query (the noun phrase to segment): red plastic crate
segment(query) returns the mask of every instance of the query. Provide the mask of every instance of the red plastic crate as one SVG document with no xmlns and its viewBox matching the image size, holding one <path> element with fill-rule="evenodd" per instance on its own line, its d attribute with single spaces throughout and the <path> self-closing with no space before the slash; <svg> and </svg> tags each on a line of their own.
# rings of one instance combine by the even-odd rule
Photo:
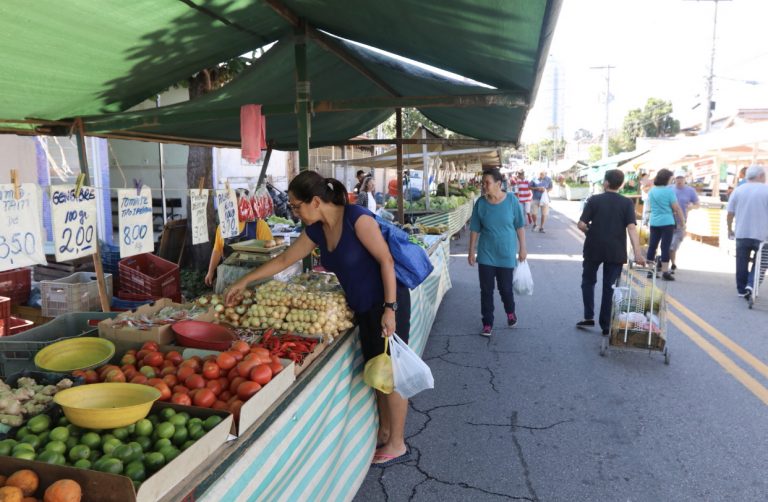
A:
<svg viewBox="0 0 768 502">
<path fill-rule="evenodd" d="M 10 298 L 0 296 L 0 337 L 8 334 L 5 327 L 9 325 L 9 320 L 11 313 L 11 302 Z"/>
<path fill-rule="evenodd" d="M 178 265 L 148 253 L 122 259 L 119 263 L 120 283 L 120 291 L 126 293 L 135 293 L 149 296 L 156 299 L 163 298 L 168 298 L 176 302 L 181 302 L 181 290 L 180 271 Z"/>
<path fill-rule="evenodd" d="M 33 327 L 34 323 L 35 322 L 24 319 L 11 316 L 8 321 L 9 336 L 15 335 L 25 331 Z"/>
<path fill-rule="evenodd" d="M 21 268 L 4 272 L 0 272 L 0 295 L 11 298 L 11 304 L 18 305 L 25 304 L 29 301 L 32 273 L 32 268 Z"/>
</svg>

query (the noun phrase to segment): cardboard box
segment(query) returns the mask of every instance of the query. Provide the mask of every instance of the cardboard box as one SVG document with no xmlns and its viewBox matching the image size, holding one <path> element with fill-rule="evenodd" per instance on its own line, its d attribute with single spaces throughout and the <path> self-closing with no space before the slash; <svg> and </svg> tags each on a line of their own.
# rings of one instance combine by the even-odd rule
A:
<svg viewBox="0 0 768 502">
<path fill-rule="evenodd" d="M 6 475 L 22 468 L 29 468 L 36 472 L 40 478 L 42 487 L 46 487 L 56 480 L 65 478 L 77 481 L 83 489 L 83 502 L 154 502 L 160 499 L 182 481 L 185 474 L 197 468 L 210 457 L 224 444 L 233 428 L 233 417 L 228 412 L 156 402 L 150 412 L 155 413 L 164 408 L 170 407 L 178 411 L 185 411 L 194 417 L 206 418 L 213 415 L 217 415 L 223 418 L 222 422 L 165 466 L 142 483 L 137 492 L 134 488 L 133 482 L 126 476 L 111 474 L 65 466 L 61 466 L 0 456 L 0 474 Z M 42 497 L 43 489 L 38 494 Z"/>
<path fill-rule="evenodd" d="M 320 338 L 319 342 L 311 353 L 307 355 L 300 365 L 295 363 L 295 373 L 297 377 L 309 367 L 313 361 L 319 357 L 329 344 L 327 338 L 321 335 L 300 335 L 308 338 Z"/>
<path fill-rule="evenodd" d="M 273 378 L 270 382 L 243 404 L 237 426 L 237 435 L 240 436 L 263 415 L 291 386 L 295 380 L 295 363 L 289 360 L 281 359 L 284 369 Z"/>
<path fill-rule="evenodd" d="M 611 329 L 610 342 L 611 346 L 645 349 L 663 350 L 666 343 L 665 338 L 658 334 L 654 333 L 651 337 L 651 343 L 648 347 L 648 332 L 631 330 L 627 331 L 626 344 L 624 341 L 625 329 Z"/>
<path fill-rule="evenodd" d="M 108 339 L 114 342 L 137 342 L 154 341 L 159 344 L 166 345 L 172 344 L 175 339 L 170 324 L 161 326 L 154 327 L 148 330 L 143 330 L 127 327 L 114 327 L 115 323 L 120 321 L 117 319 L 109 319 L 99 323 L 99 337 Z M 135 313 L 149 315 L 157 312 L 163 308 L 170 306 L 181 307 L 182 305 L 165 298 L 157 301 L 152 305 L 143 305 L 136 309 Z M 210 322 L 214 320 L 214 314 L 212 310 L 207 311 L 193 319 Z"/>
</svg>

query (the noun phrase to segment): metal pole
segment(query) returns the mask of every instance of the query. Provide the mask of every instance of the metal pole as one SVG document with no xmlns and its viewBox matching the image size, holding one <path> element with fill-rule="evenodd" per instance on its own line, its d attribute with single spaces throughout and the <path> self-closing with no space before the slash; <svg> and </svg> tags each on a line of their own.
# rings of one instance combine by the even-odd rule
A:
<svg viewBox="0 0 768 502">
<path fill-rule="evenodd" d="M 707 80 L 705 111 L 705 116 L 702 133 L 708 133 L 711 128 L 712 107 L 714 68 L 716 43 L 718 8 L 718 0 L 715 0 L 712 41 L 710 60 L 709 73 Z"/>
<path fill-rule="evenodd" d="M 610 70 L 615 68 L 616 66 L 606 65 L 604 66 L 590 67 L 590 69 L 605 70 L 606 87 L 605 108 L 605 119 L 602 146 L 602 158 L 604 159 L 609 156 L 609 114 L 611 97 L 610 90 Z"/>
<path fill-rule="evenodd" d="M 296 88 L 297 128 L 298 138 L 299 164 L 300 171 L 309 169 L 309 149 L 310 127 L 309 104 L 311 92 L 307 69 L 306 25 L 303 22 L 301 27 L 296 29 L 295 34 L 295 46 Z"/>
<path fill-rule="evenodd" d="M 397 180 L 397 189 L 398 195 L 397 206 L 398 220 L 401 225 L 404 224 L 404 208 L 403 185 L 403 145 L 401 141 L 402 137 L 402 109 L 397 107 L 395 112 L 396 118 L 396 146 Z"/>
<path fill-rule="evenodd" d="M 269 145 L 263 161 L 262 166 L 259 177 L 257 183 L 257 188 L 263 184 L 266 174 L 273 149 L 271 145 Z"/>
<path fill-rule="evenodd" d="M 159 159 L 160 181 L 160 187 L 162 206 L 162 213 L 164 225 L 167 223 L 167 207 L 165 189 L 164 166 L 164 149 L 162 143 L 158 142 Z M 156 108 L 160 108 L 160 97 L 158 94 L 156 97 Z"/>
<path fill-rule="evenodd" d="M 423 160 L 422 186 L 425 196 L 425 209 L 428 210 L 430 209 L 430 195 L 429 190 L 430 186 L 429 179 L 429 162 L 428 147 L 426 144 L 422 146 L 422 162 Z M 422 128 L 421 133 L 423 139 L 426 139 L 427 133 L 426 128 Z"/>
</svg>

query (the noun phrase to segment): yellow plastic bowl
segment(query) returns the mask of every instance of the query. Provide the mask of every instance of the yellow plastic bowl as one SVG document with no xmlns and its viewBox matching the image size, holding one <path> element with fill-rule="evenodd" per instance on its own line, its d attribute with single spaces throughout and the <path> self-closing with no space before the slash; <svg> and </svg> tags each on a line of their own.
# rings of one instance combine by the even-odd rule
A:
<svg viewBox="0 0 768 502">
<path fill-rule="evenodd" d="M 106 339 L 94 337 L 82 337 L 78 338 L 72 338 L 55 343 L 44 348 L 35 355 L 34 362 L 36 366 L 44 370 L 54 372 L 70 372 L 76 370 L 90 369 L 107 363 L 114 355 L 115 347 L 113 343 Z"/>
<path fill-rule="evenodd" d="M 127 383 L 99 383 L 69 388 L 54 395 L 54 401 L 61 406 L 67 419 L 76 426 L 93 429 L 106 429 L 122 427 L 132 424 L 148 415 L 153 403 L 161 396 L 160 391 L 151 386 Z"/>
</svg>

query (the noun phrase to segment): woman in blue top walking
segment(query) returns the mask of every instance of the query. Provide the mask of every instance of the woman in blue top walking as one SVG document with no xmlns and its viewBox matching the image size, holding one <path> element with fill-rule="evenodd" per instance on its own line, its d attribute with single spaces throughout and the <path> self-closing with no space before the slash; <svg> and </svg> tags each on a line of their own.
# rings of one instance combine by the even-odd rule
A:
<svg viewBox="0 0 768 502">
<path fill-rule="evenodd" d="M 685 227 L 685 219 L 678 203 L 676 195 L 669 183 L 673 175 L 672 171 L 662 168 L 656 175 L 653 188 L 648 192 L 648 203 L 650 207 L 650 234 L 647 258 L 649 262 L 654 262 L 659 242 L 661 245 L 662 279 L 673 282 L 674 276 L 669 272 L 670 250 L 673 235 L 677 226 Z"/>
<path fill-rule="evenodd" d="M 514 195 L 503 192 L 501 188 L 502 175 L 498 169 L 483 171 L 482 184 L 485 194 L 475 204 L 470 222 L 470 239 L 468 261 L 470 266 L 478 263 L 481 294 L 482 336 L 490 337 L 494 320 L 494 304 L 493 293 L 495 279 L 507 316 L 507 325 L 513 327 L 517 324 L 513 287 L 513 275 L 518 260 L 525 261 L 527 255 L 525 242 L 524 219 L 521 205 Z"/>
<path fill-rule="evenodd" d="M 407 344 L 410 325 L 410 290 L 396 280 L 394 261 L 373 214 L 365 207 L 348 204 L 346 187 L 338 180 L 325 178 L 313 171 L 304 171 L 295 177 L 288 186 L 289 207 L 301 220 L 305 228 L 298 239 L 283 253 L 247 274 L 231 286 L 226 296 L 226 304 L 233 304 L 249 283 L 272 276 L 307 256 L 318 246 L 321 252 L 321 263 L 325 269 L 335 273 L 344 291 L 347 302 L 355 313 L 364 360 L 367 361 L 384 352 L 384 338 L 396 333 Z M 383 467 L 408 460 L 411 454 L 404 441 L 404 427 L 409 403 L 396 392 L 384 394 L 376 390 L 379 413 L 378 445 L 371 465 Z"/>
</svg>

